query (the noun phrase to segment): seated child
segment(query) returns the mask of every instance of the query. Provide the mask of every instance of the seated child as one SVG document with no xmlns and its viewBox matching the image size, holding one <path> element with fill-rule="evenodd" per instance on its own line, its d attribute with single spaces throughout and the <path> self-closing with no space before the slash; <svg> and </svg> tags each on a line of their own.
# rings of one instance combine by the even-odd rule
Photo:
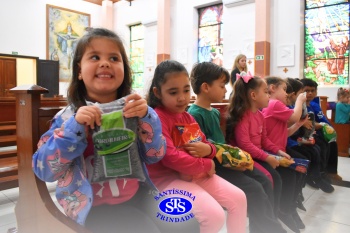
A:
<svg viewBox="0 0 350 233">
<path fill-rule="evenodd" d="M 335 123 L 342 124 L 350 124 L 350 95 L 349 90 L 341 87 L 341 88 L 338 89 L 337 96 L 338 101 L 336 105 L 335 122 Z"/>
<path fill-rule="evenodd" d="M 306 182 L 311 186 L 318 189 L 319 188 L 326 193 L 330 193 L 334 191 L 334 189 L 327 179 L 321 176 L 321 172 L 320 149 L 318 145 L 314 144 L 304 144 L 298 143 L 297 139 L 301 136 L 305 136 L 305 134 L 299 130 L 289 137 L 288 136 L 288 140 L 287 147 L 300 153 L 306 157 L 310 162 L 306 179 Z M 289 107 L 293 109 L 294 107 L 297 96 L 302 93 L 303 89 L 303 85 L 298 79 L 288 78 L 287 81 L 291 88 L 289 91 L 287 87 L 288 103 Z M 306 131 L 312 131 L 313 135 L 314 128 L 312 123 L 306 126 L 312 128 Z"/>
<path fill-rule="evenodd" d="M 306 92 L 306 101 L 308 112 L 313 112 L 315 116 L 315 128 L 318 135 L 314 135 L 316 142 L 319 146 L 323 155 L 321 157 L 323 165 L 322 171 L 324 176 L 329 176 L 329 178 L 337 180 L 342 180 L 341 176 L 339 176 L 337 171 L 338 159 L 338 149 L 337 142 L 333 141 L 329 143 L 328 142 L 323 135 L 322 129 L 324 124 L 332 125 L 325 116 L 321 109 L 320 105 L 312 101 L 317 95 L 317 90 L 318 84 L 311 79 L 304 78 L 299 80 L 303 83 L 304 89 L 303 91 Z"/>
<path fill-rule="evenodd" d="M 279 218 L 294 232 L 299 232 L 302 227 L 297 225 L 296 221 L 299 217 L 292 206 L 295 205 L 294 200 L 294 195 L 296 186 L 296 172 L 288 168 L 281 167 L 279 161 L 270 153 L 290 159 L 290 156 L 281 148 L 275 144 L 267 137 L 266 128 L 266 121 L 260 109 L 267 107 L 269 103 L 269 96 L 267 84 L 264 79 L 246 74 L 241 74 L 237 79 L 234 86 L 234 91 L 228 109 L 229 113 L 229 117 L 227 125 L 226 134 L 227 141 L 250 153 L 256 163 L 259 164 L 270 173 L 273 178 L 274 186 L 274 191 L 275 211 Z M 284 183 L 286 177 L 288 181 Z M 286 135 L 285 140 L 288 140 Z"/>
<path fill-rule="evenodd" d="M 157 206 L 156 202 L 151 201 L 147 202 L 150 183 L 147 171 L 144 167 L 143 162 L 152 163 L 160 161 L 164 154 L 164 150 L 158 153 L 144 153 L 155 148 L 162 148 L 166 146 L 162 133 L 159 117 L 140 95 L 131 93 L 131 70 L 126 52 L 120 37 L 110 30 L 101 28 L 94 28 L 87 33 L 79 40 L 74 53 L 72 78 L 67 93 L 69 105 L 56 114 L 48 131 L 42 135 L 38 144 L 38 149 L 32 157 L 33 170 L 36 176 L 42 180 L 48 182 L 57 181 L 56 196 L 57 200 L 64 209 L 66 215 L 93 232 L 161 232 L 150 217 L 148 210 L 150 206 Z M 130 135 L 138 134 L 136 127 L 141 131 L 149 135 L 148 141 L 142 140 L 142 135 L 138 136 L 132 144 L 139 146 L 139 150 L 131 145 L 133 152 L 126 150 L 130 155 L 129 159 L 123 158 L 123 162 L 112 163 L 109 170 L 103 169 L 109 175 L 98 181 L 94 181 L 96 168 L 98 167 L 96 160 L 101 157 L 97 153 L 97 145 L 92 139 L 94 129 L 113 124 L 117 121 L 106 118 L 100 106 L 113 102 L 113 106 L 122 99 L 121 108 L 117 113 L 119 120 L 119 129 L 127 127 L 130 120 L 135 127 Z M 115 170 L 122 170 L 131 171 L 132 175 L 136 169 L 131 170 L 135 164 L 139 164 L 139 170 L 147 181 L 141 182 L 140 176 L 129 176 L 125 173 L 119 176 Z M 119 146 L 125 146 L 125 142 L 116 139 L 113 144 Z M 148 206 L 142 206 L 146 201 Z M 131 131 L 129 127 L 124 131 Z"/>
<path fill-rule="evenodd" d="M 177 125 L 189 125 L 196 124 L 198 125 L 196 121 L 186 110 L 190 101 L 190 84 L 188 72 L 182 64 L 173 60 L 168 60 L 160 63 L 155 70 L 154 76 L 148 94 L 148 104 L 154 108 L 160 119 L 162 127 L 162 131 L 167 143 L 166 153 L 163 159 L 159 162 L 147 167 L 148 168 L 151 179 L 161 191 L 174 190 L 172 189 L 184 190 L 195 196 L 195 200 L 190 199 L 192 202 L 192 212 L 200 227 L 200 232 L 218 232 L 222 227 L 226 220 L 227 233 L 235 232 L 242 233 L 246 231 L 247 204 L 246 197 L 243 191 L 215 174 L 215 165 L 213 158 L 216 153 L 216 147 L 207 140 L 204 134 L 193 138 L 193 142 L 184 144 L 180 150 L 174 143 L 173 132 L 177 129 Z M 191 179 L 182 180 L 184 175 Z M 178 223 L 173 226 L 178 231 Z M 226 217 L 223 207 L 228 212 Z"/>
</svg>

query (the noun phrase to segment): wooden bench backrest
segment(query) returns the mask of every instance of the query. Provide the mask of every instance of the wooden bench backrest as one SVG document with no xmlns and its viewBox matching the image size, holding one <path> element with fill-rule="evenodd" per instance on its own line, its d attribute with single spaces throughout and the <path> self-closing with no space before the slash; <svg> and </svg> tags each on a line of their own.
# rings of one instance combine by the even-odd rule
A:
<svg viewBox="0 0 350 233">
<path fill-rule="evenodd" d="M 18 171 L 19 183 L 19 198 L 15 208 L 15 212 L 17 220 L 18 231 L 27 233 L 68 232 L 77 232 L 90 233 L 92 232 L 75 222 L 61 212 L 56 206 L 52 200 L 47 188 L 46 183 L 36 177 L 32 170 L 32 154 L 36 151 L 39 138 L 49 127 L 50 121 L 60 108 L 40 108 L 40 94 L 48 92 L 47 90 L 39 86 L 33 85 L 28 86 L 22 86 L 11 89 L 16 97 L 17 140 Z"/>
</svg>

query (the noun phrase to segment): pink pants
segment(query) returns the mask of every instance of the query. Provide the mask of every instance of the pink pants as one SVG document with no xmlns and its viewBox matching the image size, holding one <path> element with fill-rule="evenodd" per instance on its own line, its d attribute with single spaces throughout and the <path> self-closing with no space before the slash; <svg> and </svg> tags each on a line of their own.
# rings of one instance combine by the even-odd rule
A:
<svg viewBox="0 0 350 233">
<path fill-rule="evenodd" d="M 191 200 L 192 204 L 192 212 L 200 225 L 200 233 L 217 233 L 223 226 L 226 219 L 223 207 L 226 209 L 228 214 L 226 224 L 228 233 L 243 233 L 246 231 L 247 205 L 246 197 L 243 191 L 215 174 L 213 177 L 200 179 L 195 181 L 189 182 L 181 180 L 175 180 L 169 183 L 164 190 L 176 188 L 182 190 L 192 193 L 195 197 L 194 201 Z"/>
</svg>

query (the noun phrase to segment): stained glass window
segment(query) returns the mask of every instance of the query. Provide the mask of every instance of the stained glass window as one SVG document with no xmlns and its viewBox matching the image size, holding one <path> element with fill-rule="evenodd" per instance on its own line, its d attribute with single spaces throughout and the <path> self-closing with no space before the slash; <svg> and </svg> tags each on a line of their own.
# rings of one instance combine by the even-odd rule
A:
<svg viewBox="0 0 350 233">
<path fill-rule="evenodd" d="M 223 24 L 222 19 L 223 11 L 223 7 L 222 3 L 217 5 L 216 5 L 198 9 L 199 17 L 199 24 L 198 47 L 198 62 L 206 61 L 215 63 L 222 66 L 223 62 Z"/>
<path fill-rule="evenodd" d="M 349 83 L 349 4 L 348 0 L 306 0 L 305 5 L 305 57 L 304 74 L 306 78 L 310 78 L 317 82 L 322 84 L 345 85 Z"/>
<path fill-rule="evenodd" d="M 143 88 L 144 82 L 143 76 L 144 70 L 144 26 L 141 24 L 136 25 L 130 26 L 130 64 L 132 71 L 132 76 L 133 84 L 132 88 Z"/>
</svg>

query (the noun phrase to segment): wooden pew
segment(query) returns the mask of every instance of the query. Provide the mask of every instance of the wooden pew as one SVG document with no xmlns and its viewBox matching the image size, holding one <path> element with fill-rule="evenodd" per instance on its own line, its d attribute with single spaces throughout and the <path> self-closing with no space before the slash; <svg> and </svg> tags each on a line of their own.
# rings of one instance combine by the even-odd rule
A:
<svg viewBox="0 0 350 233">
<path fill-rule="evenodd" d="M 48 121 L 59 111 L 59 108 L 40 108 L 40 94 L 48 92 L 48 90 L 36 85 L 29 85 L 25 86 L 19 86 L 10 90 L 16 95 L 17 142 L 18 171 L 19 183 L 19 198 L 15 208 L 15 212 L 17 220 L 18 232 L 32 233 L 63 232 L 67 233 L 74 232 L 90 233 L 92 232 L 73 221 L 59 210 L 54 203 L 47 188 L 46 183 L 37 178 L 32 171 L 32 156 L 37 148 L 37 143 L 42 133 L 46 131 L 49 127 Z"/>
<path fill-rule="evenodd" d="M 330 108 L 327 99 L 329 98 L 326 96 L 320 96 L 321 108 L 323 112 L 324 113 L 337 133 L 338 154 L 338 156 L 346 157 L 350 156 L 349 152 L 350 140 L 350 125 L 348 124 L 336 124 L 335 121 L 335 108 Z M 327 111 L 327 110 L 331 110 L 331 118 L 330 118 L 326 115 Z"/>
</svg>

